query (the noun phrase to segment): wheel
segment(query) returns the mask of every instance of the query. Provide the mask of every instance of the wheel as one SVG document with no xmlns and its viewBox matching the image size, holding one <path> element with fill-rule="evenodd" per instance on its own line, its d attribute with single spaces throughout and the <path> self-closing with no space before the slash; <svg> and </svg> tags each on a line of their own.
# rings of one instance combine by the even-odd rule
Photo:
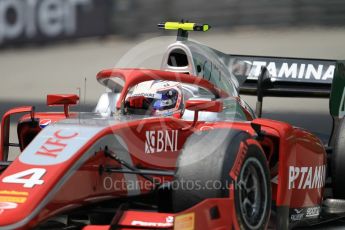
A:
<svg viewBox="0 0 345 230">
<path fill-rule="evenodd" d="M 241 229 L 264 229 L 267 225 L 269 219 L 271 204 L 271 190 L 268 165 L 264 154 L 256 141 L 251 141 L 250 137 L 246 132 L 235 130 L 212 130 L 194 134 L 188 139 L 180 155 L 177 163 L 177 167 L 172 194 L 173 208 L 176 213 L 191 207 L 207 198 L 218 198 L 229 197 L 229 186 L 232 182 L 235 188 L 234 193 L 234 197 L 237 219 Z M 236 181 L 232 180 L 229 174 L 235 161 L 237 154 L 241 150 L 245 151 L 245 156 Z M 190 186 L 194 183 L 194 187 Z"/>
<path fill-rule="evenodd" d="M 249 150 L 242 166 L 238 180 L 235 184 L 235 205 L 238 221 L 242 229 L 264 229 L 268 223 L 271 205 L 271 191 L 268 166 L 267 167 L 266 159 L 258 146 L 252 145 L 254 146 L 249 146 Z"/>
<path fill-rule="evenodd" d="M 339 121 L 339 125 L 336 134 L 334 142 L 334 150 L 332 154 L 331 163 L 332 182 L 333 192 L 333 198 L 340 199 L 345 199 L 345 182 L 344 178 L 345 172 L 344 161 L 345 163 L 345 120 L 343 117 L 343 119 Z"/>
</svg>

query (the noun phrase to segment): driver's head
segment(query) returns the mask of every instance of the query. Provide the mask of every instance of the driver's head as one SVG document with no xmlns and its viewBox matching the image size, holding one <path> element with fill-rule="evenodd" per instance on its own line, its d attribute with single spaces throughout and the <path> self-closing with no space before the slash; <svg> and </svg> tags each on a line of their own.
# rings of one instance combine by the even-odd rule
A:
<svg viewBox="0 0 345 230">
<path fill-rule="evenodd" d="M 182 113 L 183 109 L 183 98 L 181 84 L 177 82 L 170 81 L 154 80 L 140 83 L 133 88 L 128 94 L 126 98 L 126 106 L 130 111 L 134 113 L 154 115 L 171 116 L 180 117 Z"/>
</svg>

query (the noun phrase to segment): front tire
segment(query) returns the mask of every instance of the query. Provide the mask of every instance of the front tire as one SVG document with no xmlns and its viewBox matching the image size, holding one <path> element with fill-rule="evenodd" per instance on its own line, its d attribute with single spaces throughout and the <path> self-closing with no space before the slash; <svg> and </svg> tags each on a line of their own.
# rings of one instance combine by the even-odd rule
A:
<svg viewBox="0 0 345 230">
<path fill-rule="evenodd" d="M 237 130 L 227 130 L 212 130 L 192 135 L 187 141 L 177 163 L 177 170 L 174 181 L 178 186 L 172 189 L 172 194 L 173 208 L 175 212 L 179 212 L 191 207 L 208 198 L 222 198 L 229 197 L 229 186 L 232 182 L 235 188 L 234 193 L 235 206 L 237 217 L 237 221 L 242 229 L 265 229 L 269 220 L 271 204 L 271 191 L 269 171 L 266 158 L 258 143 L 250 137 L 247 133 Z M 233 167 L 237 154 L 242 151 L 246 151 L 243 153 L 245 156 L 241 168 L 237 177 L 237 181 L 233 181 L 229 174 Z M 187 189 L 181 186 L 182 182 L 198 182 L 198 189 Z M 223 185 L 221 189 L 215 187 L 211 188 L 208 186 L 210 181 L 216 181 Z"/>
<path fill-rule="evenodd" d="M 271 190 L 269 176 L 269 172 L 265 157 L 260 149 L 256 145 L 249 146 L 247 155 L 244 161 L 237 181 L 235 184 L 235 205 L 237 216 L 241 229 L 265 229 L 269 220 L 271 204 Z"/>
</svg>

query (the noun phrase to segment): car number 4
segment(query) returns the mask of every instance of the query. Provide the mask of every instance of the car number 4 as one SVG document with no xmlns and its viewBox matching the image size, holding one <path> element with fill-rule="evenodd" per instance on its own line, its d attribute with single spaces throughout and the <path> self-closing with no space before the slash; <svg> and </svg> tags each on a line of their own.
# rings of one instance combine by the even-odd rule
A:
<svg viewBox="0 0 345 230">
<path fill-rule="evenodd" d="M 36 185 L 42 185 L 44 182 L 45 181 L 41 179 L 46 172 L 46 169 L 42 168 L 34 168 L 30 169 L 23 171 L 7 176 L 2 179 L 2 182 L 6 183 L 10 183 L 23 184 L 23 187 L 28 188 L 32 188 Z"/>
</svg>

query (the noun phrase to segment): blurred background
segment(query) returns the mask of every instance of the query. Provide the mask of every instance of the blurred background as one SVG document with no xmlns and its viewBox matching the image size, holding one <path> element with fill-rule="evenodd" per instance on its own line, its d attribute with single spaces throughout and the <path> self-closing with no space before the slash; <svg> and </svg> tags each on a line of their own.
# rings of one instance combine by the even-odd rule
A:
<svg viewBox="0 0 345 230">
<path fill-rule="evenodd" d="M 9 108 L 21 105 L 35 105 L 38 110 L 47 110 L 45 103 L 47 93 L 72 93 L 84 95 L 77 110 L 92 110 L 100 94 L 105 90 L 95 81 L 95 76 L 99 70 L 112 67 L 133 47 L 149 39 L 159 36 L 176 34 L 174 32 L 157 31 L 158 22 L 188 20 L 192 22 L 209 23 L 213 28 L 207 33 L 191 33 L 190 37 L 226 53 L 241 54 L 336 59 L 345 59 L 345 0 L 215 0 L 211 1 L 201 0 L 32 0 L 0 0 L 0 117 Z M 310 129 L 324 138 L 330 130 L 331 120 L 328 114 L 328 99 L 314 99 L 268 98 L 264 103 L 264 116 L 284 120 L 296 125 Z M 255 105 L 255 97 L 246 97 L 250 104 Z"/>
</svg>

